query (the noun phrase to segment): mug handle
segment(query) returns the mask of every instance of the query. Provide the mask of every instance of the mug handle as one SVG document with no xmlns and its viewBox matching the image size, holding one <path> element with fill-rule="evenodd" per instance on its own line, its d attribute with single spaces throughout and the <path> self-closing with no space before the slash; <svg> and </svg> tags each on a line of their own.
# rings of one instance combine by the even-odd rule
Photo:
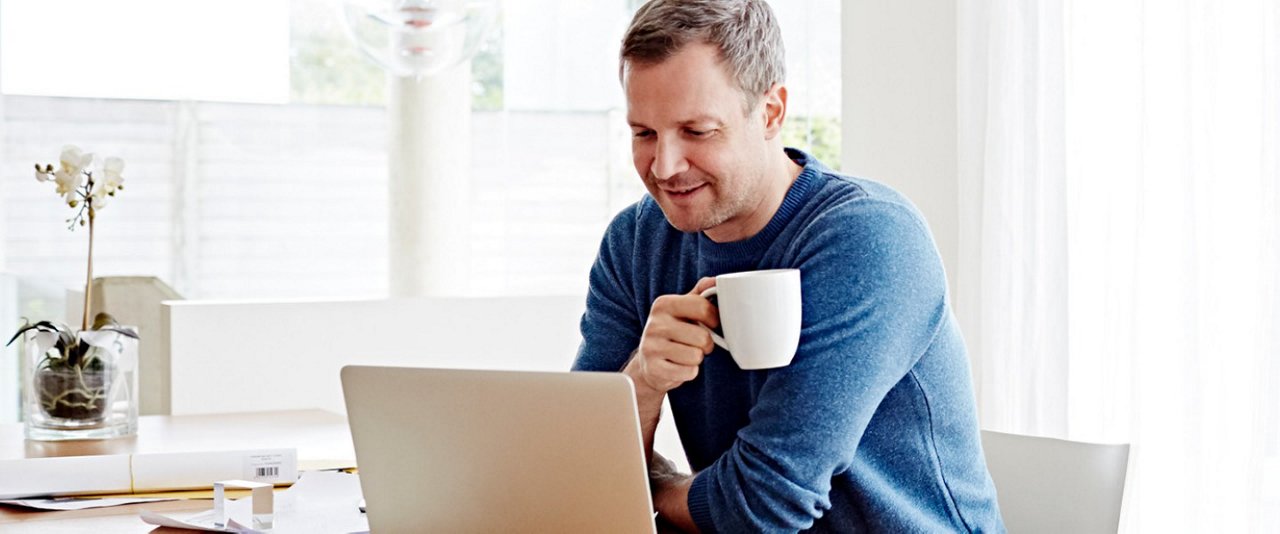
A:
<svg viewBox="0 0 1280 534">
<path fill-rule="evenodd" d="M 725 339 L 711 329 L 703 326 L 711 336 L 715 344 L 731 352 Z M 718 294 L 717 287 L 711 287 L 701 293 L 700 296 L 704 298 L 708 298 Z"/>
</svg>

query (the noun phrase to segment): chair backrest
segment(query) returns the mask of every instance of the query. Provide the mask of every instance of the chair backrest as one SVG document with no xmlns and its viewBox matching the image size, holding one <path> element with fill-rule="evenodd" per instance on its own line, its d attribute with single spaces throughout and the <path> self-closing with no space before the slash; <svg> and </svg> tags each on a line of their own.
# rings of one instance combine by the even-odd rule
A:
<svg viewBox="0 0 1280 534">
<path fill-rule="evenodd" d="M 182 296 L 161 279 L 151 276 L 109 276 L 95 278 L 92 285 L 93 297 L 91 307 L 94 314 L 105 311 L 114 316 L 121 324 L 135 326 L 142 338 L 138 346 L 139 354 L 139 415 L 167 415 L 171 413 L 170 384 L 170 356 L 169 329 L 164 323 L 162 302 L 182 299 Z M 78 324 L 80 313 L 83 309 L 83 292 L 78 298 L 68 302 L 68 308 L 75 308 L 73 324 Z"/>
<path fill-rule="evenodd" d="M 1115 533 L 1118 528 L 1130 445 L 1095 444 L 987 431 L 982 431 L 982 441 L 989 470 L 997 489 L 1000 508 L 1009 533 Z"/>
</svg>

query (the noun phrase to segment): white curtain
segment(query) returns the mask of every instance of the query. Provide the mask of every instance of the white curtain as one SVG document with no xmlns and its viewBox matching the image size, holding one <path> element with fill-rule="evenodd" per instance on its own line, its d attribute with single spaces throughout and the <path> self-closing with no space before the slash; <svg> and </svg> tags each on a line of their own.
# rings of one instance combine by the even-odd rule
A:
<svg viewBox="0 0 1280 534">
<path fill-rule="evenodd" d="M 984 428 L 1089 441 L 1132 443 L 1123 525 L 1123 532 L 1280 532 L 1280 3 L 1275 0 L 1041 0 L 960 0 L 958 31 L 962 256 L 956 297 L 971 345 Z"/>
</svg>

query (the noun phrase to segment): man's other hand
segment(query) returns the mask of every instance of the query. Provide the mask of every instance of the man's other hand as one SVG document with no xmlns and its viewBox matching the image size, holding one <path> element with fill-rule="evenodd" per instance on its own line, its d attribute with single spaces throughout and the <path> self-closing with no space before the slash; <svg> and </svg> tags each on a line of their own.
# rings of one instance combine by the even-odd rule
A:
<svg viewBox="0 0 1280 534">
<path fill-rule="evenodd" d="M 701 292 L 715 286 L 715 278 L 700 279 L 691 292 L 681 295 L 664 295 L 654 301 L 636 355 L 624 369 L 624 373 L 631 377 L 638 388 L 646 388 L 659 395 L 663 394 L 696 377 L 703 359 L 716 347 L 707 328 L 719 327 L 718 309 L 709 300 L 700 296 Z"/>
</svg>

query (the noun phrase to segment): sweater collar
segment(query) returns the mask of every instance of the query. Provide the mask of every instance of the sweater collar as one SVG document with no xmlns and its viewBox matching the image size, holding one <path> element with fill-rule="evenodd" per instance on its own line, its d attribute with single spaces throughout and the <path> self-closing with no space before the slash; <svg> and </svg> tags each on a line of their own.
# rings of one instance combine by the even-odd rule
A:
<svg viewBox="0 0 1280 534">
<path fill-rule="evenodd" d="M 698 232 L 698 243 L 701 254 L 709 256 L 716 264 L 721 260 L 733 263 L 744 260 L 753 260 L 762 254 L 788 225 L 809 197 L 814 185 L 825 170 L 825 166 L 807 153 L 793 148 L 785 148 L 787 155 L 795 162 L 804 168 L 790 187 L 781 204 L 765 228 L 751 237 L 737 241 L 717 244 L 702 232 Z"/>
</svg>

